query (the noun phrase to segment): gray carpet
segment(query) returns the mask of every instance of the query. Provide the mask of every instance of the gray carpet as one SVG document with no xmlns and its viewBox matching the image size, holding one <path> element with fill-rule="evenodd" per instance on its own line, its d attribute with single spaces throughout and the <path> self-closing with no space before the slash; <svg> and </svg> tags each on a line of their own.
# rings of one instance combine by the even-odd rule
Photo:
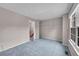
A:
<svg viewBox="0 0 79 59">
<path fill-rule="evenodd" d="M 65 53 L 65 47 L 60 43 L 56 41 L 44 39 L 37 39 L 37 40 L 26 43 L 22 44 L 18 46 L 2 52 L 0 52 L 0 56 L 67 56 Z"/>
</svg>

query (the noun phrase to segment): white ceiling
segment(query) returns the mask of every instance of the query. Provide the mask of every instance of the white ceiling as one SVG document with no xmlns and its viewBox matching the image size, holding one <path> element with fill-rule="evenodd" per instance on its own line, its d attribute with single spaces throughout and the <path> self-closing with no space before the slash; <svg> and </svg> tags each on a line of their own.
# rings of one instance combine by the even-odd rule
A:
<svg viewBox="0 0 79 59">
<path fill-rule="evenodd" d="M 33 19 L 38 20 L 45 20 L 49 19 L 53 18 L 51 19 L 55 18 L 60 17 L 69 12 L 70 9 L 72 5 L 71 3 L 48 3 L 50 4 L 46 3 L 41 4 L 43 3 L 36 3 L 38 4 L 32 3 L 21 3 L 23 4 L 20 3 L 18 4 L 0 4 L 0 6 L 7 9 L 20 14 L 26 16 L 27 16 Z"/>
</svg>

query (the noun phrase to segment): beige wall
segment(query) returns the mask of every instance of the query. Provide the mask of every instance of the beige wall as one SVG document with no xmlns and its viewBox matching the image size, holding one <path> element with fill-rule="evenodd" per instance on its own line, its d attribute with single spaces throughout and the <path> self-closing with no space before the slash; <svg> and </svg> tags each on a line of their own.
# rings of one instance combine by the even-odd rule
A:
<svg viewBox="0 0 79 59">
<path fill-rule="evenodd" d="M 67 46 L 69 38 L 69 34 L 70 36 L 69 31 L 70 30 L 69 27 L 70 27 L 69 20 L 67 15 L 64 15 L 62 18 L 62 35 L 63 43 L 66 47 Z"/>
<path fill-rule="evenodd" d="M 53 19 L 45 21 L 42 21 L 40 24 L 40 33 L 41 31 L 40 35 L 41 33 L 41 38 L 51 39 L 54 40 L 61 41 L 62 39 L 62 19 L 60 18 L 56 18 L 58 19 Z"/>
<path fill-rule="evenodd" d="M 29 18 L 27 18 L 25 17 L 12 12 L 2 8 L 0 8 L 0 51 L 8 49 L 16 46 L 25 42 L 28 42 L 29 40 Z"/>
</svg>

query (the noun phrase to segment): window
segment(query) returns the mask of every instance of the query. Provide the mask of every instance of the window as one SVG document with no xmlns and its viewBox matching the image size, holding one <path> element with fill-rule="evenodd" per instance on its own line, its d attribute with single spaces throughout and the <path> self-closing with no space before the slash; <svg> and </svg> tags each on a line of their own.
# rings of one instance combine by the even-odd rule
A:
<svg viewBox="0 0 79 59">
<path fill-rule="evenodd" d="M 76 39 L 75 41 L 76 37 L 76 29 L 75 28 L 71 28 L 71 38 L 75 43 Z"/>
<path fill-rule="evenodd" d="M 75 43 L 76 41 L 76 24 L 75 13 L 72 17 L 71 29 L 71 38 Z"/>
<path fill-rule="evenodd" d="M 78 22 L 79 18 L 77 21 L 77 18 L 75 14 L 73 15 L 71 21 L 72 19 L 71 24 L 71 38 L 78 47 L 79 45 L 79 23 L 78 25 L 79 21 Z"/>
<path fill-rule="evenodd" d="M 79 47 L 79 27 L 77 27 L 77 44 Z"/>
</svg>

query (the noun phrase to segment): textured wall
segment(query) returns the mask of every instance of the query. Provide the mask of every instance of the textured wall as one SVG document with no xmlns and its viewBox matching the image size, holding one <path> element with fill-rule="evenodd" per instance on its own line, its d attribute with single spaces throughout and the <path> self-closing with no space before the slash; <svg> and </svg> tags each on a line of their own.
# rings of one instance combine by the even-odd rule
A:
<svg viewBox="0 0 79 59">
<path fill-rule="evenodd" d="M 41 31 L 40 35 L 41 33 L 41 38 L 51 39 L 54 40 L 61 41 L 62 39 L 62 19 L 60 18 L 56 18 L 58 19 L 53 19 L 45 21 L 42 21 L 40 25 L 40 33 Z"/>
</svg>

